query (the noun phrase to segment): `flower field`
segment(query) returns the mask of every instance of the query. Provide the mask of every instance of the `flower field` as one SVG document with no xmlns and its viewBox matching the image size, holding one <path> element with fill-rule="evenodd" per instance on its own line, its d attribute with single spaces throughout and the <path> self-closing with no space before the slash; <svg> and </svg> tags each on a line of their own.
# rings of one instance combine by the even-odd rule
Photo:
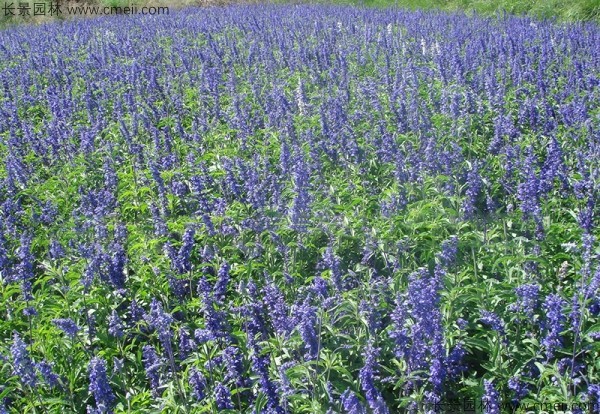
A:
<svg viewBox="0 0 600 414">
<path fill-rule="evenodd" d="M 516 412 L 534 404 L 562 404 L 573 412 L 600 413 L 600 26 L 594 23 L 562 23 L 505 16 L 490 18 L 433 12 L 324 6 L 264 6 L 186 9 L 167 16 L 123 16 L 5 29 L 0 37 L 0 413 L 385 413 Z"/>
</svg>

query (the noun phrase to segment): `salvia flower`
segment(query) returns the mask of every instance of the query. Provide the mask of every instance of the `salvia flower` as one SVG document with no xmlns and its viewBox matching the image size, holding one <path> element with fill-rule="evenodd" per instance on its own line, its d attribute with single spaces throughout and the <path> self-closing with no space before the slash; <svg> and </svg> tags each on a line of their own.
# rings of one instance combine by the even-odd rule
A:
<svg viewBox="0 0 600 414">
<path fill-rule="evenodd" d="M 409 349 L 411 339 L 410 336 L 410 330 L 406 326 L 406 324 L 409 312 L 408 307 L 408 302 L 400 295 L 398 295 L 395 302 L 396 306 L 391 315 L 392 325 L 392 329 L 389 335 L 395 344 L 395 350 L 394 350 L 396 358 L 404 358 Z"/>
<path fill-rule="evenodd" d="M 323 256 L 323 264 L 326 268 L 330 270 L 331 274 L 331 282 L 334 287 L 339 294 L 343 288 L 342 282 L 341 261 L 339 257 L 334 253 L 332 246 L 328 246 Z"/>
<path fill-rule="evenodd" d="M 373 295 L 367 300 L 362 300 L 359 304 L 359 311 L 362 317 L 366 320 L 370 335 L 376 335 L 379 330 L 382 326 L 382 319 L 378 310 L 375 295 Z"/>
<path fill-rule="evenodd" d="M 287 373 L 287 370 L 297 365 L 291 361 L 280 365 L 278 370 L 280 378 L 280 387 L 283 401 L 287 401 L 288 397 L 294 394 L 294 388 Z"/>
<path fill-rule="evenodd" d="M 197 401 L 202 401 L 205 397 L 205 392 L 207 384 L 206 379 L 202 373 L 195 368 L 191 368 L 189 376 L 189 384 L 192 390 L 194 397 Z"/>
<path fill-rule="evenodd" d="M 174 295 L 181 301 L 183 301 L 189 290 L 185 279 L 180 279 L 169 273 L 166 276 L 170 288 Z"/>
<path fill-rule="evenodd" d="M 6 237 L 5 239 L 4 233 L 2 216 L 0 213 L 0 268 L 4 268 L 9 265 L 10 261 L 8 255 Z M 10 277 L 9 280 L 11 279 Z"/>
<path fill-rule="evenodd" d="M 517 309 L 523 312 L 527 318 L 532 318 L 535 309 L 536 309 L 540 291 L 540 286 L 536 284 L 526 284 L 518 287 L 515 290 L 518 300 L 517 304 Z"/>
<path fill-rule="evenodd" d="M 89 374 L 89 392 L 94 396 L 97 412 L 102 413 L 112 413 L 112 406 L 116 398 L 109 382 L 106 363 L 101 357 L 93 357 L 88 366 Z"/>
<path fill-rule="evenodd" d="M 131 301 L 131 302 L 129 310 L 130 310 L 131 320 L 136 323 L 141 321 L 145 319 L 146 318 L 146 314 L 144 310 L 138 303 L 135 299 Z"/>
<path fill-rule="evenodd" d="M 561 332 L 563 331 L 563 325 L 565 318 L 563 312 L 563 308 L 566 303 L 558 294 L 551 294 L 547 296 L 542 307 L 546 316 L 544 326 L 546 334 L 542 341 L 542 345 L 544 346 L 547 359 L 551 359 L 554 355 L 555 352 L 562 344 Z"/>
<path fill-rule="evenodd" d="M 61 388 L 60 380 L 59 376 L 53 371 L 53 365 L 45 361 L 36 364 L 36 367 L 42 378 L 48 387 L 53 388 Z"/>
<path fill-rule="evenodd" d="M 70 318 L 63 319 L 52 319 L 52 323 L 60 329 L 69 337 L 73 340 L 75 338 L 80 329 L 78 325 Z"/>
<path fill-rule="evenodd" d="M 313 279 L 313 280 L 310 287 L 310 291 L 317 297 L 326 298 L 329 296 L 328 291 L 328 286 L 326 281 L 322 278 L 318 276 Z"/>
<path fill-rule="evenodd" d="M 587 394 L 589 403 L 591 407 L 591 412 L 600 412 L 600 385 L 598 384 L 589 384 Z"/>
<path fill-rule="evenodd" d="M 536 232 L 539 239 L 543 235 L 542 212 L 540 204 L 541 182 L 535 171 L 537 159 L 532 148 L 529 148 L 522 172 L 522 182 L 518 185 L 517 196 L 521 203 L 520 206 L 524 219 L 532 219 L 536 224 Z"/>
<path fill-rule="evenodd" d="M 228 341 L 230 337 L 226 312 L 217 308 L 211 289 L 206 285 L 205 280 L 201 280 L 199 286 L 198 291 L 202 298 L 202 309 L 205 321 L 205 330 L 208 331 L 210 339 L 207 336 L 207 340 L 216 339 L 222 339 Z"/>
<path fill-rule="evenodd" d="M 279 402 L 280 398 L 278 386 L 273 382 L 269 376 L 269 369 L 270 359 L 268 355 L 263 355 L 259 354 L 260 350 L 255 344 L 255 348 L 251 357 L 251 364 L 254 371 L 258 375 L 259 379 L 260 388 L 267 400 L 267 411 L 276 414 L 283 414 L 284 411 Z"/>
<path fill-rule="evenodd" d="M 410 329 L 411 345 L 409 349 L 408 362 L 411 370 L 428 370 L 431 361 L 444 353 L 443 344 L 443 334 L 439 304 L 440 296 L 438 291 L 441 280 L 437 272 L 432 276 L 427 270 L 423 268 L 409 275 L 408 299 L 410 306 L 410 317 L 414 321 Z"/>
<path fill-rule="evenodd" d="M 108 278 L 113 287 L 119 289 L 123 289 L 125 286 L 125 269 L 127 261 L 127 256 L 126 251 L 124 247 L 121 243 L 112 243 L 110 248 L 111 248 L 112 255 L 108 259 Z"/>
<path fill-rule="evenodd" d="M 433 393 L 437 399 L 442 391 L 443 384 L 446 378 L 447 374 L 447 368 L 444 364 L 445 362 L 443 357 L 438 356 L 433 359 L 430 365 L 429 376 L 429 383 L 432 385 Z"/>
<path fill-rule="evenodd" d="M 527 384 L 523 381 L 517 376 L 514 376 L 509 379 L 508 383 L 508 387 L 513 393 L 513 397 L 511 401 L 516 407 L 522 399 L 528 395 L 529 391 Z"/>
<path fill-rule="evenodd" d="M 169 313 L 165 312 L 161 303 L 155 298 L 151 301 L 150 311 L 145 318 L 149 326 L 157 332 L 162 345 L 166 348 L 170 348 L 170 342 L 172 338 L 172 333 L 170 328 L 173 318 Z"/>
<path fill-rule="evenodd" d="M 64 249 L 61 244 L 57 240 L 53 239 L 50 244 L 49 252 L 50 258 L 54 260 L 58 260 L 65 256 L 65 252 Z"/>
<path fill-rule="evenodd" d="M 173 266 L 180 274 L 182 274 L 190 271 L 192 267 L 191 258 L 191 254 L 193 250 L 194 245 L 194 241 L 195 231 L 194 227 L 190 227 L 185 230 L 182 239 L 182 245 L 177 253 Z"/>
<path fill-rule="evenodd" d="M 143 348 L 143 356 L 142 360 L 148 381 L 149 381 L 152 393 L 155 397 L 159 395 L 160 381 L 160 375 L 163 364 L 154 347 L 150 345 L 145 345 Z"/>
<path fill-rule="evenodd" d="M 271 283 L 263 288 L 263 295 L 264 293 L 263 302 L 267 309 L 271 322 L 276 333 L 287 338 L 293 329 L 293 324 L 291 319 L 288 315 L 288 307 L 285 301 L 285 297 L 279 288 L 275 284 Z"/>
<path fill-rule="evenodd" d="M 458 236 L 452 236 L 448 239 L 443 241 L 441 245 L 441 251 L 437 256 L 439 260 L 441 265 L 447 268 L 452 265 L 455 261 L 458 253 Z"/>
<path fill-rule="evenodd" d="M 226 386 L 219 382 L 215 386 L 214 392 L 216 404 L 218 410 L 224 410 L 233 409 L 234 407 L 231 400 L 231 395 L 230 391 Z"/>
<path fill-rule="evenodd" d="M 16 280 L 21 282 L 21 290 L 24 299 L 28 301 L 33 299 L 32 292 L 32 281 L 34 277 L 34 257 L 31 251 L 32 236 L 27 234 L 22 234 L 20 242 L 20 246 L 18 249 L 17 255 L 20 261 L 16 267 Z"/>
<path fill-rule="evenodd" d="M 367 414 L 367 411 L 354 392 L 348 389 L 341 395 L 341 401 L 343 409 L 346 414 Z"/>
<path fill-rule="evenodd" d="M 359 373 L 359 378 L 361 385 L 361 387 L 365 394 L 366 400 L 370 408 L 375 412 L 383 414 L 388 412 L 381 393 L 377 388 L 375 383 L 378 378 L 378 364 L 377 360 L 380 349 L 374 347 L 372 343 L 369 340 L 363 355 L 365 360 L 364 364 Z"/>
<path fill-rule="evenodd" d="M 495 331 L 499 332 L 500 334 L 504 334 L 505 330 L 505 326 L 504 322 L 498 315 L 493 312 L 487 311 L 482 311 L 480 321 L 486 325 L 490 327 Z"/>
<path fill-rule="evenodd" d="M 197 345 L 193 338 L 190 334 L 187 328 L 183 327 L 179 329 L 179 355 L 182 360 L 185 360 L 197 347 Z"/>
<path fill-rule="evenodd" d="M 194 332 L 194 337 L 197 344 L 201 345 L 207 342 L 212 341 L 216 339 L 212 332 L 207 329 L 196 329 Z"/>
<path fill-rule="evenodd" d="M 483 187 L 483 182 L 479 172 L 480 167 L 478 163 L 473 163 L 467 177 L 467 183 L 466 198 L 463 206 L 466 218 L 470 218 L 474 215 L 476 208 L 477 201 Z"/>
<path fill-rule="evenodd" d="M 223 352 L 223 359 L 225 366 L 226 370 L 225 375 L 225 381 L 231 381 L 240 386 L 244 383 L 243 375 L 243 370 L 244 372 L 242 357 L 241 353 L 237 347 L 231 346 L 227 346 Z"/>
<path fill-rule="evenodd" d="M 222 264 L 217 273 L 217 281 L 214 286 L 213 295 L 215 299 L 218 303 L 223 303 L 227 291 L 227 287 L 230 279 L 230 275 L 229 273 L 230 269 L 230 265 L 226 262 Z"/>
<path fill-rule="evenodd" d="M 117 338 L 120 338 L 124 336 L 123 328 L 124 329 L 123 323 L 116 310 L 113 310 L 108 320 L 108 330 L 109 334 Z"/>
<path fill-rule="evenodd" d="M 484 380 L 484 394 L 482 398 L 483 412 L 486 414 L 500 414 L 500 399 L 499 394 L 496 390 L 492 382 L 488 380 Z"/>
<path fill-rule="evenodd" d="M 295 160 L 295 165 L 293 173 L 293 186 L 294 184 L 295 195 L 289 214 L 292 226 L 292 228 L 300 232 L 305 231 L 310 215 L 310 209 L 311 199 L 309 191 L 310 185 L 310 172 L 307 164 L 303 156 L 298 155 Z"/>
<path fill-rule="evenodd" d="M 13 361 L 13 374 L 18 377 L 22 384 L 34 388 L 37 384 L 37 378 L 34 364 L 30 356 L 25 343 L 21 338 L 18 333 L 15 332 L 13 338 L 13 343 L 10 349 Z"/>
<path fill-rule="evenodd" d="M 457 343 L 449 353 L 446 362 L 447 369 L 446 372 L 449 378 L 457 378 L 468 369 L 464 361 L 465 356 L 467 355 L 467 351 L 464 348 L 462 343 Z"/>
<path fill-rule="evenodd" d="M 563 153 L 559 143 L 555 137 L 552 137 L 547 149 L 547 156 L 542 167 L 540 177 L 540 189 L 542 193 L 547 193 L 554 187 L 554 181 L 558 178 L 562 184 L 562 188 L 566 188 L 567 184 L 566 171 L 566 167 L 563 161 Z"/>
<path fill-rule="evenodd" d="M 311 305 L 308 298 L 307 298 L 302 305 L 297 307 L 296 312 L 299 318 L 299 323 L 298 327 L 306 350 L 305 357 L 309 360 L 313 360 L 317 358 L 319 350 L 319 340 L 315 328 L 317 320 L 317 316 L 315 307 Z"/>
</svg>

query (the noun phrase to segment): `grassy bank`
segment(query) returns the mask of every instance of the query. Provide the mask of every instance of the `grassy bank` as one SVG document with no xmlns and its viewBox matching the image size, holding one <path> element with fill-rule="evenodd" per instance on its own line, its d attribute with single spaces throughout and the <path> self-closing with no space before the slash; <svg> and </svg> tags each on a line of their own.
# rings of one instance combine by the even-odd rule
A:
<svg viewBox="0 0 600 414">
<path fill-rule="evenodd" d="M 562 20 L 600 20 L 600 0 L 362 0 L 359 4 L 378 7 L 396 6 L 414 9 L 439 9 L 449 11 L 465 10 L 486 15 L 492 15 L 500 11 L 505 11 L 512 14 L 520 15 L 524 14 L 534 16 L 538 18 L 550 18 L 555 17 Z"/>
</svg>

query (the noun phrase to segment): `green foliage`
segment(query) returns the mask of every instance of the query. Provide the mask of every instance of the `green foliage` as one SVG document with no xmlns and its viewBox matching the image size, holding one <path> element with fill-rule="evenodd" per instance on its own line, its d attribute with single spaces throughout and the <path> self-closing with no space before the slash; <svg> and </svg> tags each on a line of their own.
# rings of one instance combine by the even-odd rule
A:
<svg viewBox="0 0 600 414">
<path fill-rule="evenodd" d="M 322 168 L 310 178 L 311 200 L 307 230 L 294 230 L 285 209 L 296 201 L 298 177 L 281 173 L 282 132 L 261 124 L 243 142 L 237 129 L 216 118 L 195 142 L 198 113 L 216 103 L 200 96 L 200 87 L 183 75 L 171 92 L 178 94 L 181 114 L 157 117 L 153 126 L 173 132 L 169 155 L 180 161 L 157 174 L 169 187 L 179 181 L 188 187 L 197 174 L 215 183 L 203 194 L 213 206 L 226 199 L 223 209 L 210 217 L 218 231 L 212 234 L 199 211 L 197 194 L 162 194 L 150 167 L 136 158 L 131 143 L 152 149 L 145 153 L 160 160 L 160 147 L 146 129 L 127 138 L 121 126 L 133 123 L 129 113 L 118 120 L 109 117 L 90 152 L 68 150 L 82 144 L 77 135 L 52 157 L 32 151 L 21 156 L 32 175 L 9 196 L 18 201 L 20 226 L 32 232 L 32 252 L 35 257 L 33 299 L 22 300 L 18 283 L 0 283 L 0 401 L 10 400 L 13 412 L 85 412 L 92 401 L 86 364 L 94 354 L 108 361 L 110 381 L 117 398 L 115 413 L 212 413 L 218 411 L 213 393 L 217 382 L 229 382 L 234 409 L 220 412 L 260 412 L 268 403 L 253 362 L 263 356 L 270 378 L 295 390 L 284 398 L 290 413 L 324 413 L 330 408 L 341 413 L 340 396 L 347 390 L 361 394 L 366 345 L 380 350 L 378 386 L 394 413 L 427 399 L 427 370 L 411 370 L 392 339 L 391 314 L 407 297 L 416 272 L 439 272 L 441 247 L 452 235 L 459 237 L 456 263 L 444 267 L 438 291 L 440 319 L 444 334 L 440 348 L 444 357 L 459 345 L 465 348 L 464 370 L 453 378 L 451 398 L 480 399 L 483 379 L 491 379 L 504 390 L 511 379 L 537 367 L 539 375 L 526 376 L 531 391 L 526 401 L 565 402 L 581 401 L 585 384 L 556 362 L 563 358 L 586 362 L 586 380 L 600 382 L 599 317 L 589 310 L 593 298 L 579 298 L 585 255 L 579 248 L 583 234 L 576 220 L 588 201 L 563 193 L 556 182 L 540 202 L 546 238 L 535 238 L 531 221 L 523 218 L 515 192 L 508 194 L 500 183 L 506 170 L 503 157 L 489 154 L 495 111 L 483 98 L 481 115 L 470 124 L 436 112 L 430 119 L 442 147 L 450 147 L 456 139 L 460 144 L 461 168 L 443 174 L 422 170 L 413 180 L 396 180 L 394 160 L 382 161 L 368 137 L 374 126 L 370 119 L 359 118 L 353 129 L 365 159 L 357 161 L 341 150 L 335 159 L 304 142 L 293 151 Z M 564 343 L 551 361 L 544 356 L 545 312 L 538 302 L 530 316 L 510 306 L 517 303 L 515 288 L 533 282 L 540 284 L 540 300 L 557 291 L 562 297 L 582 299 L 581 338 L 565 328 Z M 314 328 L 318 338 L 318 356 L 308 359 L 299 319 L 287 335 L 275 333 L 270 320 L 266 324 L 269 335 L 249 335 L 247 310 L 253 306 L 264 307 L 262 290 L 269 285 L 279 288 L 290 317 L 297 317 L 300 298 L 317 303 Z M 227 161 L 235 157 L 246 161 L 258 159 L 270 167 L 261 173 L 280 174 L 281 201 L 256 208 L 247 199 L 231 196 L 226 187 Z M 121 291 L 98 277 L 88 289 L 81 283 L 91 259 L 80 252 L 84 247 L 107 242 L 120 224 L 125 225 L 127 291 Z M 141 349 L 150 344 L 165 356 L 168 348 L 146 319 L 133 320 L 131 308 L 134 302 L 147 311 L 155 298 L 174 316 L 170 326 L 175 357 L 161 365 L 163 388 L 151 392 Z M 190 332 L 208 327 L 208 310 L 225 312 L 231 341 L 240 351 L 248 382 L 237 384 L 227 378 L 223 339 L 208 339 L 184 357 L 178 341 L 184 328 Z M 33 360 L 51 359 L 64 389 L 28 389 L 13 372 L 10 349 L 13 332 L 22 332 Z M 263 115 L 245 66 L 246 50 L 227 68 L 237 76 L 233 89 L 215 101 L 232 112 L 236 93 L 250 114 Z M 118 183 L 111 192 L 116 198 L 115 209 L 99 219 L 81 212 L 86 192 L 105 187 L 104 162 L 113 162 Z M 322 92 L 313 73 L 285 69 L 274 75 L 288 100 L 293 102 L 300 81 L 305 81 L 306 95 L 317 100 Z M 469 185 L 464 177 L 479 158 L 486 160 L 484 189 L 475 201 L 473 217 L 466 219 L 463 211 Z M 176 252 L 183 246 L 182 233 L 191 226 L 197 227 L 190 255 L 191 270 L 177 274 L 165 249 L 167 242 Z M 587 148 L 587 133 L 564 125 L 557 132 L 569 168 L 578 163 L 570 148 Z M 198 292 L 203 282 L 213 287 L 224 262 L 231 264 L 225 303 L 210 303 Z M 470 9 L 492 14 L 498 9 L 489 2 L 430 2 L 396 3 L 398 7 Z M 386 68 L 376 56 L 364 65 L 349 55 L 347 64 L 355 82 L 380 75 Z M 22 104 L 17 110 L 37 133 L 53 115 L 49 106 Z M 396 133 L 391 121 L 384 126 L 398 148 L 420 148 L 426 138 L 415 132 Z M 547 136 L 525 129 L 516 143 L 523 148 L 535 147 L 541 161 L 546 156 Z M 321 265 L 328 248 L 338 257 L 347 288 L 333 293 L 333 270 Z M 550 8 L 534 2 L 499 3 L 504 10 L 547 17 Z M 290 117 L 297 136 L 319 130 L 319 115 Z M 207 378 L 207 397 L 198 402 L 188 381 L 195 368 Z M 115 96 L 126 96 L 128 84 L 108 91 L 102 105 L 104 115 L 117 112 Z M 594 18 L 593 8 L 557 2 L 565 11 L 564 18 Z M 109 334 L 108 321 L 113 311 L 123 314 L 128 332 L 121 338 Z M 233 28 L 210 34 L 211 45 L 233 44 L 242 37 Z M 426 101 L 441 96 L 447 86 L 438 81 L 414 91 Z M 380 119 L 394 119 L 386 86 L 374 85 L 381 98 Z M 81 329 L 73 339 L 51 323 L 58 318 L 71 318 Z M 152 208 L 164 196 L 165 235 L 156 231 Z M 163 31 L 151 40 L 158 51 L 170 51 L 175 39 Z M 85 76 L 74 81 L 69 92 L 76 103 L 85 101 Z M 5 247 L 18 264 L 20 234 L 7 233 Z M 46 201 L 57 207 L 56 218 L 45 224 L 38 220 Z M 518 112 L 517 92 L 507 85 L 506 113 Z M 49 258 L 50 240 L 58 240 L 68 253 L 60 259 Z M 504 326 L 493 330 L 480 314 L 494 311 Z M 206 46 L 208 34 L 202 33 L 190 37 L 190 49 Z M 0 153 L 6 161 L 11 131 L 2 131 Z M 55 80 L 51 71 L 36 70 L 42 88 Z M 89 123 L 87 111 L 82 108 L 68 128 Z M 330 290 L 327 299 L 312 291 L 322 278 Z M 153 110 L 172 107 L 165 95 L 152 102 Z M 349 99 L 348 113 L 367 107 L 354 96 Z M 254 231 L 251 221 L 259 217 L 274 227 Z M 415 315 L 405 318 L 408 331 L 418 325 Z M 405 201 L 387 213 L 384 206 L 399 198 Z M 501 202 L 497 208 L 488 207 L 484 195 Z M 150 113 L 143 96 L 136 96 L 138 106 Z M 7 162 L 0 164 L 0 179 L 7 179 Z M 162 64 L 178 65 L 177 56 L 169 55 Z M 563 60 L 564 71 L 573 77 L 570 59 Z M 16 57 L 14 62 L 0 62 L 0 70 L 20 63 Z M 183 282 L 183 294 L 175 293 L 174 282 Z M 27 307 L 34 306 L 38 315 L 24 316 Z M 568 177 L 573 185 L 581 178 L 576 171 Z M 599 160 L 590 160 L 590 169 L 597 170 Z M 128 57 L 117 54 L 115 65 Z M 574 309 L 569 302 L 564 315 Z"/>
<path fill-rule="evenodd" d="M 600 0 L 332 0 L 333 3 L 344 4 L 351 4 L 372 7 L 391 7 L 406 8 L 414 10 L 440 10 L 452 12 L 460 12 L 475 13 L 489 16 L 504 12 L 519 15 L 528 15 L 536 18 L 545 19 L 557 18 L 561 20 L 571 21 L 580 20 L 589 20 L 600 21 Z M 317 3 L 329 3 L 329 1 L 322 1 L 316 0 Z"/>
</svg>

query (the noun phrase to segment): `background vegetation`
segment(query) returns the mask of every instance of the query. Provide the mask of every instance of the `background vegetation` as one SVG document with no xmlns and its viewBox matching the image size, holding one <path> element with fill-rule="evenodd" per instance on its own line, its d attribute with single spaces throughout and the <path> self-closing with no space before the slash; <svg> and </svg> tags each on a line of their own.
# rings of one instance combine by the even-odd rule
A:
<svg viewBox="0 0 600 414">
<path fill-rule="evenodd" d="M 392 7 L 427 10 L 462 11 L 490 16 L 505 12 L 511 14 L 531 16 L 542 19 L 550 19 L 554 18 L 564 21 L 600 21 L 600 0 L 327 0 L 301 1 L 271 0 L 263 3 L 331 3 L 355 5 L 370 7 Z M 256 0 L 145 0 L 138 1 L 121 0 L 94 0 L 86 2 L 76 2 L 80 4 L 98 4 L 106 6 L 117 6 L 126 7 L 132 4 L 138 5 L 165 6 L 175 9 L 192 6 L 208 6 L 223 5 L 231 3 L 256 3 Z M 32 23 L 37 24 L 77 17 L 65 15 L 54 17 L 46 16 L 24 17 L 7 17 L 2 9 L 0 16 L 0 28 L 17 23 Z M 2 5 L 8 3 L 3 0 Z"/>
<path fill-rule="evenodd" d="M 357 3 L 369 6 L 383 7 L 392 6 L 414 9 L 439 9 L 449 11 L 461 11 L 474 12 L 485 15 L 493 15 L 500 12 L 506 12 L 519 15 L 528 15 L 540 18 L 556 18 L 569 21 L 578 20 L 598 20 L 600 13 L 600 0 L 363 0 Z"/>
</svg>

